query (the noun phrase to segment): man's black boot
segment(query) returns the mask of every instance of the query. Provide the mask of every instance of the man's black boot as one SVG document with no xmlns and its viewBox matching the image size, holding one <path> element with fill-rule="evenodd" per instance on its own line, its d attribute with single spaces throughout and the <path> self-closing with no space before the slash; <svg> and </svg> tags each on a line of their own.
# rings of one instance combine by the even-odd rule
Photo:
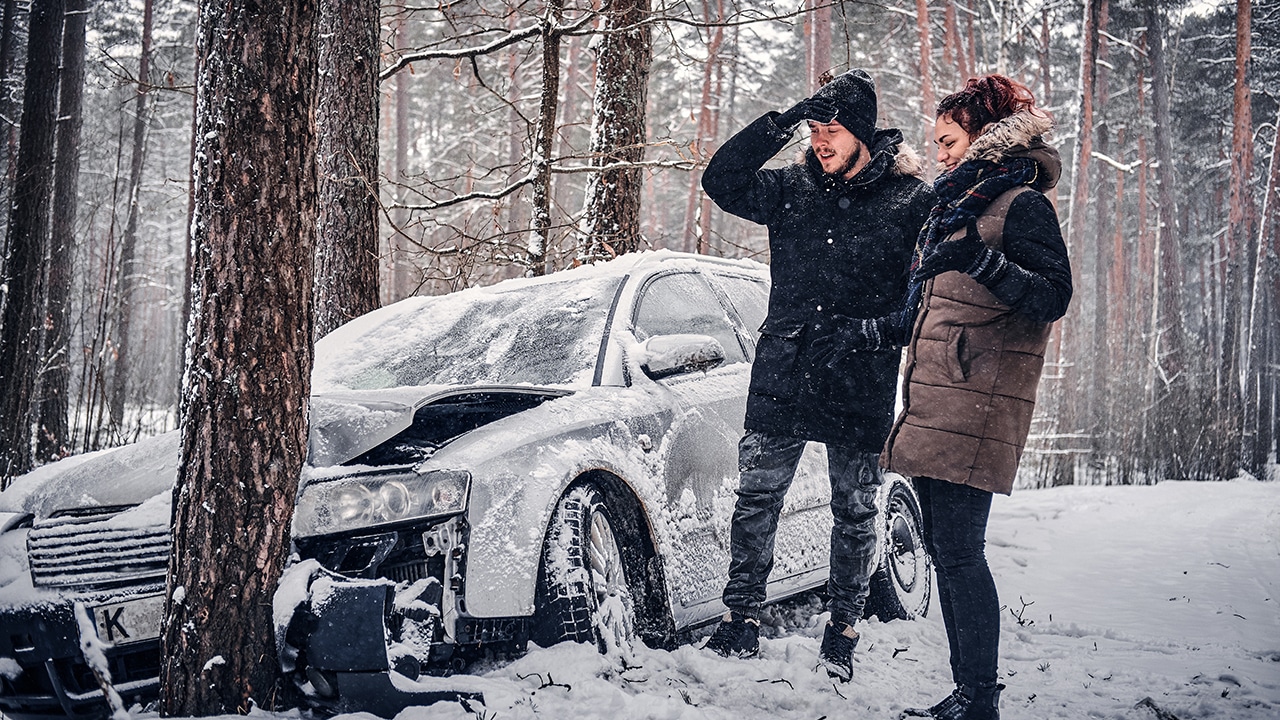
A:
<svg viewBox="0 0 1280 720">
<path fill-rule="evenodd" d="M 724 657 L 738 657 L 743 658 L 755 656 L 759 649 L 759 620 L 731 611 L 725 615 L 704 647 L 711 650 Z"/>
<path fill-rule="evenodd" d="M 851 637 L 846 632 L 852 632 L 852 627 L 845 623 L 836 624 L 829 621 L 824 630 L 824 634 L 819 653 L 819 663 L 827 672 L 829 677 L 838 679 L 842 682 L 848 682 L 852 676 L 852 657 L 860 636 L 855 632 Z"/>
</svg>

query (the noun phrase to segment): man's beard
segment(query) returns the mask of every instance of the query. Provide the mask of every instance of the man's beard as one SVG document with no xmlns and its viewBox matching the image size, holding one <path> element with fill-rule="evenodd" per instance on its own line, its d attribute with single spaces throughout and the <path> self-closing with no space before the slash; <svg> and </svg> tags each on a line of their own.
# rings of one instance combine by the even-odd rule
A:
<svg viewBox="0 0 1280 720">
<path fill-rule="evenodd" d="M 853 152 L 847 162 L 837 170 L 828 174 L 838 178 L 845 178 L 857 165 L 861 158 L 864 147 L 860 144 L 854 147 Z"/>
</svg>

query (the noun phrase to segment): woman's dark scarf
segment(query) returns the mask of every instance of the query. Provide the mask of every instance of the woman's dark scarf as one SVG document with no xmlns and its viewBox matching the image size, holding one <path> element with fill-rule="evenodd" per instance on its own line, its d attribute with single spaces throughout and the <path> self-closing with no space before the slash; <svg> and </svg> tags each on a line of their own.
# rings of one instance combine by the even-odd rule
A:
<svg viewBox="0 0 1280 720">
<path fill-rule="evenodd" d="M 912 326 L 923 295 L 924 280 L 916 277 L 916 271 L 923 259 L 933 252 L 937 244 L 981 215 L 995 198 L 1007 191 L 1021 185 L 1035 186 L 1040 174 L 1039 164 L 1031 158 L 1006 158 L 999 163 L 984 159 L 969 160 L 935 179 L 934 185 L 937 201 L 918 236 L 906 299 L 901 311 L 895 316 L 891 316 L 891 333 L 905 345 L 909 339 Z"/>
</svg>

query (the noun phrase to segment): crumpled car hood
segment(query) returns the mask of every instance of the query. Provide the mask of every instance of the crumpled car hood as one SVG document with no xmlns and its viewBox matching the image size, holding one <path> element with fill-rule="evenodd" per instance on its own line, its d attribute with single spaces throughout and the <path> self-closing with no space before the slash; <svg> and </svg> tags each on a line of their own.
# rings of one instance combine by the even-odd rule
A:
<svg viewBox="0 0 1280 720">
<path fill-rule="evenodd" d="M 175 430 L 118 448 L 73 457 L 47 465 L 17 479 L 0 496 L 0 512 L 29 513 L 42 518 L 62 509 L 137 505 L 161 493 L 172 491 L 177 476 L 181 433 Z M 421 407 L 454 395 L 478 391 L 528 393 L 567 394 L 563 389 L 503 386 L 421 386 L 312 396 L 308 466 L 323 467 L 342 464 L 391 439 L 412 424 L 415 412 Z"/>
</svg>

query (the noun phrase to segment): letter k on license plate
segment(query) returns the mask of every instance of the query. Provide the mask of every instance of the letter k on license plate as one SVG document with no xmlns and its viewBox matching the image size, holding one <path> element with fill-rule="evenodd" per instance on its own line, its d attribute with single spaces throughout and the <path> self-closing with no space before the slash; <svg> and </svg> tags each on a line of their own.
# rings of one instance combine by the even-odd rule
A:
<svg viewBox="0 0 1280 720">
<path fill-rule="evenodd" d="M 94 621 L 100 639 L 110 643 L 123 644 L 158 638 L 164 610 L 165 595 L 159 594 L 96 607 L 92 609 Z"/>
</svg>

